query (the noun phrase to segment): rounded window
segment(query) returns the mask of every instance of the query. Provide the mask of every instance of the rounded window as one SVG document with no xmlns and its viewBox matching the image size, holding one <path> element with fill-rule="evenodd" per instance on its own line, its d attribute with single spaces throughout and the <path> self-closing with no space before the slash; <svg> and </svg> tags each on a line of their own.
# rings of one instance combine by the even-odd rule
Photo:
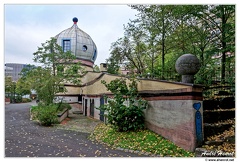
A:
<svg viewBox="0 0 240 162">
<path fill-rule="evenodd" d="M 85 45 L 83 45 L 82 49 L 85 53 L 87 50 L 87 46 Z"/>
</svg>

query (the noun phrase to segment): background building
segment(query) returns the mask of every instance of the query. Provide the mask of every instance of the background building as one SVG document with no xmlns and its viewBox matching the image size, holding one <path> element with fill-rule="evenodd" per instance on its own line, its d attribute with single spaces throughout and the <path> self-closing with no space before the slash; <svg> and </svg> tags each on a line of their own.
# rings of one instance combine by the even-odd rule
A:
<svg viewBox="0 0 240 162">
<path fill-rule="evenodd" d="M 19 73 L 21 72 L 23 68 L 27 67 L 27 64 L 11 63 L 6 63 L 5 66 L 5 76 L 9 76 L 12 77 L 12 81 L 15 81 L 16 82 L 20 77 Z"/>
<path fill-rule="evenodd" d="M 5 77 L 12 77 L 13 69 L 12 67 L 5 66 Z"/>
</svg>

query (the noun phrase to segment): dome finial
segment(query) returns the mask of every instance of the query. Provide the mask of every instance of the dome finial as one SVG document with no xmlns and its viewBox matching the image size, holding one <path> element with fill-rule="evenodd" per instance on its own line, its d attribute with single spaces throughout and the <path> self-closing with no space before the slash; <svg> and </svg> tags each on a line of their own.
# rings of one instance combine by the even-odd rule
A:
<svg viewBox="0 0 240 162">
<path fill-rule="evenodd" d="M 78 20 L 75 16 L 72 20 L 73 20 L 74 24 L 77 24 Z"/>
</svg>

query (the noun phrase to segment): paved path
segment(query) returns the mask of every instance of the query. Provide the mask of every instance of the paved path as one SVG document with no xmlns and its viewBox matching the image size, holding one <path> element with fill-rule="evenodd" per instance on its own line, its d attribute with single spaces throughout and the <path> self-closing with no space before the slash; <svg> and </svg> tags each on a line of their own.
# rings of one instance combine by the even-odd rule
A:
<svg viewBox="0 0 240 162">
<path fill-rule="evenodd" d="M 5 105 L 5 157 L 141 157 L 145 156 L 132 153 L 112 149 L 104 145 L 91 141 L 87 139 L 89 133 L 86 133 L 72 130 L 68 130 L 57 127 L 47 127 L 39 126 L 38 123 L 29 120 L 29 108 L 31 103 L 24 104 L 13 104 Z"/>
</svg>

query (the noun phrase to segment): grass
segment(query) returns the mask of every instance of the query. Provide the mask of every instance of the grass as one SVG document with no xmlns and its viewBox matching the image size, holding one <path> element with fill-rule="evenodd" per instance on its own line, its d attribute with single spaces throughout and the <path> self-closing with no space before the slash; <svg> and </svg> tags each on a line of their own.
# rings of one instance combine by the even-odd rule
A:
<svg viewBox="0 0 240 162">
<path fill-rule="evenodd" d="M 146 152 L 163 156 L 176 157 L 194 157 L 194 153 L 190 152 L 187 151 L 177 146 L 170 141 L 155 133 L 149 130 L 142 130 L 135 132 L 117 132 L 112 128 L 108 125 L 106 125 L 102 123 L 97 126 L 94 131 L 90 136 L 90 139 L 99 141 L 103 142 L 109 146 L 115 148 L 119 147 L 124 149 L 135 150 L 139 151 Z"/>
</svg>

